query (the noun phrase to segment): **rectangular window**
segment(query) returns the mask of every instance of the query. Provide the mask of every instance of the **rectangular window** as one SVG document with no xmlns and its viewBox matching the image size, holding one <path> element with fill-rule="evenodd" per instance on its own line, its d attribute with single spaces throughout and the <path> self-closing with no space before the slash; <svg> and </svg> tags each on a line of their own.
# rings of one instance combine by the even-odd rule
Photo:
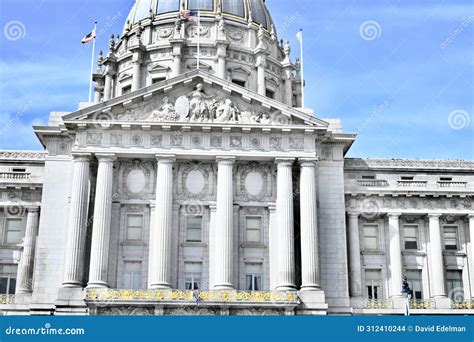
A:
<svg viewBox="0 0 474 342">
<path fill-rule="evenodd" d="M 186 262 L 185 265 L 185 289 L 194 291 L 195 290 L 200 290 L 201 288 L 202 270 L 202 263 L 198 262 Z"/>
<path fill-rule="evenodd" d="M 214 9 L 214 0 L 188 0 L 188 9 L 191 10 L 200 10 L 213 11 Z"/>
<path fill-rule="evenodd" d="M 144 218 L 142 214 L 131 214 L 127 215 L 127 235 L 126 237 L 127 241 L 142 241 L 143 237 L 143 234 Z"/>
<path fill-rule="evenodd" d="M 8 244 L 18 244 L 20 243 L 22 239 L 22 235 L 23 221 L 21 218 L 7 218 L 6 220 L 5 239 L 5 243 Z"/>
<path fill-rule="evenodd" d="M 364 225 L 363 228 L 363 232 L 364 250 L 378 250 L 379 240 L 378 234 L 379 228 L 378 230 L 378 225 Z"/>
<path fill-rule="evenodd" d="M 414 225 L 405 225 L 403 229 L 404 244 L 405 250 L 418 250 L 418 226 Z"/>
<path fill-rule="evenodd" d="M 245 87 L 246 86 L 246 82 L 244 81 L 233 79 L 232 82 L 233 83 L 242 87 Z"/>
<path fill-rule="evenodd" d="M 262 283 L 263 265 L 259 263 L 249 263 L 245 265 L 245 290 L 248 291 L 261 291 L 262 289 Z"/>
<path fill-rule="evenodd" d="M 26 168 L 12 168 L 12 172 L 19 173 L 24 173 L 26 172 Z"/>
<path fill-rule="evenodd" d="M 198 243 L 202 242 L 202 217 L 200 216 L 189 216 L 187 217 L 186 218 L 186 241 L 189 242 L 194 242 Z"/>
<path fill-rule="evenodd" d="M 410 287 L 410 294 L 412 299 L 420 300 L 423 299 L 423 293 L 422 276 L 422 272 L 417 270 L 413 271 L 408 271 L 406 272 L 408 283 Z"/>
<path fill-rule="evenodd" d="M 365 272 L 365 276 L 366 290 L 367 298 L 371 300 L 378 300 L 382 298 L 381 287 L 381 271 L 379 270 L 366 270 Z"/>
<path fill-rule="evenodd" d="M 363 180 L 375 180 L 376 178 L 376 176 L 372 175 L 364 175 L 360 178 Z"/>
<path fill-rule="evenodd" d="M 444 242 L 445 250 L 450 250 L 454 251 L 458 250 L 458 230 L 457 226 L 444 226 L 443 229 Z"/>
<path fill-rule="evenodd" d="M 402 176 L 399 178 L 403 181 L 412 181 L 414 180 L 414 176 Z"/>
<path fill-rule="evenodd" d="M 450 297 L 453 301 L 459 302 L 464 300 L 464 293 L 462 275 L 462 271 L 447 271 L 446 277 L 447 279 L 447 287 L 448 293 Z"/>
<path fill-rule="evenodd" d="M 138 2 L 134 20 L 137 22 L 149 17 L 150 15 L 151 4 L 152 0 L 140 0 L 142 1 Z"/>
<path fill-rule="evenodd" d="M 244 4 L 243 0 L 223 0 L 222 3 L 222 12 L 232 14 L 241 17 L 245 17 L 245 11 Z"/>
<path fill-rule="evenodd" d="M 0 294 L 4 294 L 9 295 L 15 294 L 16 283 L 17 271 L 17 265 L 11 264 L 3 264 L 5 265 L 0 265 Z"/>
<path fill-rule="evenodd" d="M 275 92 L 271 90 L 267 89 L 266 92 L 266 97 L 272 99 L 276 98 L 275 97 Z"/>
<path fill-rule="evenodd" d="M 166 78 L 164 77 L 160 77 L 162 78 L 153 78 L 152 80 L 152 84 L 156 84 L 166 80 Z"/>
<path fill-rule="evenodd" d="M 262 218 L 260 217 L 246 217 L 246 242 L 251 243 L 261 243 L 262 241 L 261 233 L 262 231 Z"/>
<path fill-rule="evenodd" d="M 131 93 L 132 87 L 130 86 L 126 86 L 122 88 L 122 95 L 128 94 Z"/>
<path fill-rule="evenodd" d="M 440 180 L 442 182 L 452 182 L 453 180 L 453 178 L 451 177 L 440 177 L 439 181 Z"/>
<path fill-rule="evenodd" d="M 263 4 L 261 0 L 249 0 L 250 8 L 252 14 L 252 18 L 255 23 L 262 24 L 266 29 L 267 27 L 267 23 L 265 11 Z"/>
<path fill-rule="evenodd" d="M 142 263 L 139 261 L 124 261 L 123 284 L 123 289 L 133 290 L 137 290 L 141 289 L 142 266 Z"/>
<path fill-rule="evenodd" d="M 158 14 L 162 14 L 170 12 L 180 11 L 180 4 L 181 0 L 158 0 L 157 11 Z"/>
</svg>

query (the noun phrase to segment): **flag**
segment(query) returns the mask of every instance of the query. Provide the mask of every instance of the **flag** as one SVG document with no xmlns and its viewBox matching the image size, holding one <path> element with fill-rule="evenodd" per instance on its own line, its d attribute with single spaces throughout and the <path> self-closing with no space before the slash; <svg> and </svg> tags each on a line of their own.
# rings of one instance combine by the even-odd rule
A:
<svg viewBox="0 0 474 342">
<path fill-rule="evenodd" d="M 94 27 L 94 30 L 85 36 L 82 40 L 82 44 L 86 44 L 91 42 L 92 41 L 96 38 L 96 30 Z"/>
<path fill-rule="evenodd" d="M 182 10 L 180 13 L 181 20 L 182 19 L 187 21 L 191 21 L 196 22 L 198 21 L 199 12 L 197 11 L 186 10 Z"/>
<path fill-rule="evenodd" d="M 303 42 L 303 30 L 300 30 L 297 34 L 296 36 L 298 40 L 300 43 L 301 45 Z"/>
</svg>

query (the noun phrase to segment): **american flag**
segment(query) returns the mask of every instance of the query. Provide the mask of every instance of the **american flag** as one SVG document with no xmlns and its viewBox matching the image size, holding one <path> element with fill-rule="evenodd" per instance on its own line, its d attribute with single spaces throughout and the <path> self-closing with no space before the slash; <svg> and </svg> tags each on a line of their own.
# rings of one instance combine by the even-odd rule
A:
<svg viewBox="0 0 474 342">
<path fill-rule="evenodd" d="M 194 22 L 198 21 L 199 12 L 197 11 L 185 10 L 185 9 L 181 11 L 180 14 L 181 19 Z"/>
</svg>

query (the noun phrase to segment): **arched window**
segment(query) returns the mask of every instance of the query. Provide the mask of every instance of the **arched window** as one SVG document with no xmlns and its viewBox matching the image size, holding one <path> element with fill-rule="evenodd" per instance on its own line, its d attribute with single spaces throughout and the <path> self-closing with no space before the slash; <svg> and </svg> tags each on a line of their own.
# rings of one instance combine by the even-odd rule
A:
<svg viewBox="0 0 474 342">
<path fill-rule="evenodd" d="M 157 8 L 157 12 L 158 14 L 162 14 L 172 12 L 176 12 L 180 11 L 180 0 L 158 0 Z"/>
<path fill-rule="evenodd" d="M 222 12 L 238 16 L 244 18 L 245 16 L 245 10 L 244 1 L 242 0 L 223 0 L 222 3 Z"/>
<path fill-rule="evenodd" d="M 262 0 L 249 0 L 251 12 L 252 14 L 252 19 L 255 23 L 260 24 L 262 24 L 265 28 L 269 28 L 268 27 L 267 19 L 264 6 Z"/>
<path fill-rule="evenodd" d="M 191 10 L 197 10 L 214 11 L 214 0 L 188 0 L 188 9 Z"/>
<path fill-rule="evenodd" d="M 138 22 L 149 17 L 150 15 L 151 4 L 152 0 L 141 0 L 138 2 L 137 9 L 135 15 L 134 22 Z"/>
</svg>

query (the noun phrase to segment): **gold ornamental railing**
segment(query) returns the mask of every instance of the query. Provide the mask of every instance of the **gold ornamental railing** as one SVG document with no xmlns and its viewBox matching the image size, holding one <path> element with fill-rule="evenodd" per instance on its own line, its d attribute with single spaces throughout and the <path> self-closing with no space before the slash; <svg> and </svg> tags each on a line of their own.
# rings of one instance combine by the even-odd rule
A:
<svg viewBox="0 0 474 342">
<path fill-rule="evenodd" d="M 15 300 L 15 296 L 13 295 L 0 295 L 0 304 L 2 305 L 13 304 Z"/>
<path fill-rule="evenodd" d="M 107 301 L 112 303 L 115 301 L 145 301 L 168 302 L 186 302 L 193 303 L 197 301 L 199 302 L 256 303 L 291 304 L 298 304 L 298 298 L 296 292 L 250 292 L 228 291 L 197 291 L 159 290 L 87 290 L 86 300 L 93 301 Z"/>
<path fill-rule="evenodd" d="M 433 300 L 411 300 L 410 303 L 410 309 L 435 309 L 435 301 Z"/>
<path fill-rule="evenodd" d="M 462 301 L 453 301 L 452 304 L 452 309 L 469 310 L 474 310 L 474 301 L 470 300 L 466 300 Z"/>
<path fill-rule="evenodd" d="M 362 308 L 367 309 L 392 309 L 393 307 L 393 302 L 390 300 L 367 300 L 363 303 Z"/>
</svg>

